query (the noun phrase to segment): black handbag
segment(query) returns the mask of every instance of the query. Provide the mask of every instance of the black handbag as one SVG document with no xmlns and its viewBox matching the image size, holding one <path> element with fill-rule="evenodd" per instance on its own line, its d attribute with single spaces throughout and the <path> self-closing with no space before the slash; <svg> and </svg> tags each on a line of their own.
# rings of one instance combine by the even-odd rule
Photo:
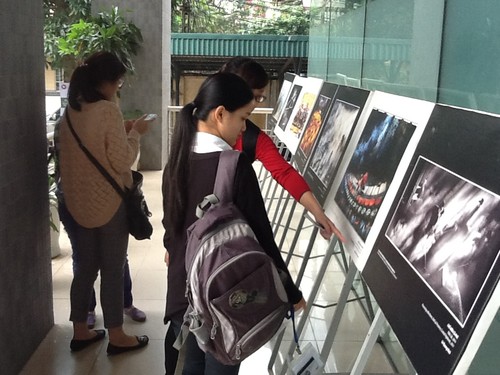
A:
<svg viewBox="0 0 500 375">
<path fill-rule="evenodd" d="M 129 229 L 129 233 L 137 240 L 150 239 L 153 231 L 153 228 L 149 220 L 151 214 L 146 203 L 142 190 L 143 176 L 140 172 L 132 171 L 133 182 L 132 186 L 128 189 L 123 190 L 107 171 L 82 143 L 81 140 L 75 131 L 70 120 L 68 110 L 65 110 L 66 117 L 69 127 L 79 146 L 90 160 L 113 187 L 123 199 L 126 207 L 127 217 Z"/>
</svg>

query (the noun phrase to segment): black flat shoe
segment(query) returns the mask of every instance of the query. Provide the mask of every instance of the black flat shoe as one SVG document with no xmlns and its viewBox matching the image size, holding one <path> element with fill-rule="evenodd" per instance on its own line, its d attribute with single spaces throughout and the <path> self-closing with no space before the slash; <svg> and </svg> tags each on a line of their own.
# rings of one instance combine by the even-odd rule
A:
<svg viewBox="0 0 500 375">
<path fill-rule="evenodd" d="M 139 349 L 144 347 L 148 344 L 149 340 L 148 336 L 144 335 L 142 336 L 136 336 L 136 338 L 138 342 L 138 344 L 133 346 L 116 346 L 110 343 L 108 343 L 107 352 L 108 355 L 115 355 Z"/>
<path fill-rule="evenodd" d="M 90 345 L 101 340 L 105 337 L 105 330 L 101 329 L 97 330 L 93 330 L 96 332 L 96 336 L 90 339 L 82 340 L 71 339 L 70 346 L 71 351 L 75 352 L 80 351 L 84 349 Z"/>
</svg>

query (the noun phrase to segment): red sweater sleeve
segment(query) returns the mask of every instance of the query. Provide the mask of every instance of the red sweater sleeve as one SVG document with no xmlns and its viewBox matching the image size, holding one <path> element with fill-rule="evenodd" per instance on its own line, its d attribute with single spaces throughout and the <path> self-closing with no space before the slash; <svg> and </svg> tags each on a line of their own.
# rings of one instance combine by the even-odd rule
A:
<svg viewBox="0 0 500 375">
<path fill-rule="evenodd" d="M 256 148 L 256 157 L 271 174 L 273 178 L 291 194 L 295 200 L 300 201 L 300 199 L 304 193 L 310 190 L 310 188 L 307 183 L 301 175 L 285 160 L 272 140 L 267 134 L 262 131 L 260 131 L 257 141 Z"/>
</svg>

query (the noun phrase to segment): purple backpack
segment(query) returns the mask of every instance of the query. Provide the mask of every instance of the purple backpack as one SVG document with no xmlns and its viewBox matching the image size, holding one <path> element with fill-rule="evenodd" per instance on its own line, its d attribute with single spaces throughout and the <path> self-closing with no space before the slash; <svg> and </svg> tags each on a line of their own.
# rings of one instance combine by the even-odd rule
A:
<svg viewBox="0 0 500 375">
<path fill-rule="evenodd" d="M 279 329 L 290 307 L 280 275 L 271 258 L 265 253 L 245 219 L 233 202 L 233 188 L 236 169 L 240 152 L 231 150 L 220 153 L 218 169 L 213 194 L 206 196 L 197 209 L 198 220 L 188 228 L 188 237 L 185 257 L 187 274 L 186 294 L 189 302 L 189 306 L 184 318 L 184 323 L 195 336 L 201 349 L 210 353 L 221 363 L 231 365 L 239 363 L 264 345 Z"/>
</svg>

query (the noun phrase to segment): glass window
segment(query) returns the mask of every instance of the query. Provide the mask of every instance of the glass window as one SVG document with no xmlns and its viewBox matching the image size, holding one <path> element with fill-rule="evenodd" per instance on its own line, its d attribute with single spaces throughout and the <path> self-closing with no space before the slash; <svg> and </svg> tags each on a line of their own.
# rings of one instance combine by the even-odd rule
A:
<svg viewBox="0 0 500 375">
<path fill-rule="evenodd" d="M 330 44 L 328 51 L 327 80 L 331 82 L 342 84 L 350 86 L 359 87 L 361 78 L 363 41 L 365 17 L 365 0 L 354 1 L 350 0 L 340 1 L 330 1 L 332 18 L 329 33 Z"/>
<path fill-rule="evenodd" d="M 312 15 L 309 44 L 308 75 L 321 78 L 330 82 L 359 87 L 360 83 L 362 63 L 362 53 L 365 12 L 364 8 L 365 0 L 313 0 L 311 4 Z"/>
<path fill-rule="evenodd" d="M 313 0 L 311 4 L 311 23 L 309 35 L 308 68 L 308 76 L 326 79 L 327 75 L 327 63 L 329 43 L 329 33 L 331 8 L 328 5 L 330 1 L 326 1 L 326 6 L 324 0 Z"/>
<path fill-rule="evenodd" d="M 443 39 L 443 47 L 438 102 L 496 113 L 500 113 L 500 66 L 498 62 L 500 58 L 500 2 L 496 0 L 484 0 L 479 3 L 465 0 L 456 0 L 451 2 L 447 2 L 445 24 Z"/>
<path fill-rule="evenodd" d="M 427 0 L 369 0 L 367 4 L 363 60 L 362 87 L 372 90 L 380 90 L 400 95 L 434 101 L 436 97 L 436 89 L 438 81 L 440 48 L 441 44 L 442 17 L 444 5 L 443 1 Z"/>
<path fill-rule="evenodd" d="M 338 0 L 326 1 L 316 0 L 311 4 L 318 14 L 314 13 L 310 36 L 309 75 L 320 77 L 328 81 L 355 87 L 361 87 L 371 90 L 380 90 L 406 96 L 435 101 L 437 97 L 444 5 L 444 0 Z"/>
<path fill-rule="evenodd" d="M 496 0 L 484 0 L 477 2 L 466 0 L 316 0 L 312 2 L 313 14 L 310 36 L 310 46 L 308 75 L 344 85 L 388 92 L 404 96 L 500 114 L 500 56 L 500 2 Z M 498 347 L 498 333 L 500 329 L 500 311 L 470 369 L 469 374 L 490 373 L 498 361 L 492 361 Z M 399 372 L 414 372 L 392 330 L 388 325 L 381 337 L 386 352 Z M 369 295 L 360 283 L 355 283 L 355 289 L 359 296 L 366 295 L 367 299 L 361 302 L 368 312 L 371 306 L 368 302 Z M 373 308 L 378 309 L 376 301 L 372 301 Z"/>
</svg>

